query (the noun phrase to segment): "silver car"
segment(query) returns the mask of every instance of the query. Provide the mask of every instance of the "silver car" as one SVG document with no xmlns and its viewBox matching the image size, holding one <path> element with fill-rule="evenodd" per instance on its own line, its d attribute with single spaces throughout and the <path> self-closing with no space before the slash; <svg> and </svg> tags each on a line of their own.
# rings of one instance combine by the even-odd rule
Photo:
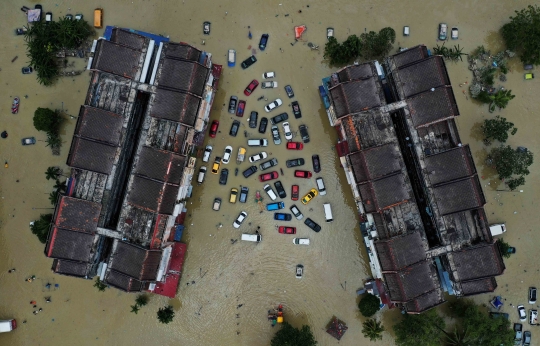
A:
<svg viewBox="0 0 540 346">
<path fill-rule="evenodd" d="M 277 145 L 281 144 L 280 133 L 279 135 L 279 130 L 278 126 L 274 125 L 275 126 L 272 126 L 271 130 L 274 144 Z"/>
</svg>

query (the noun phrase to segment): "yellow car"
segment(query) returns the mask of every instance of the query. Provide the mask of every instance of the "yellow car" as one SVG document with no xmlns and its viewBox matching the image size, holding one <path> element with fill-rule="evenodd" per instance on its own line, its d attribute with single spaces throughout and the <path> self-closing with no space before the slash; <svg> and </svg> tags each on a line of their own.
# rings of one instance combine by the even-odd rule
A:
<svg viewBox="0 0 540 346">
<path fill-rule="evenodd" d="M 238 193 L 238 189 L 234 188 L 232 188 L 230 194 L 230 203 L 236 203 L 236 201 Z"/>
<path fill-rule="evenodd" d="M 307 205 L 314 197 L 318 195 L 318 191 L 317 190 L 312 188 L 302 199 L 301 202 L 305 205 Z"/>
<path fill-rule="evenodd" d="M 221 157 L 217 156 L 216 157 L 215 162 L 213 164 L 211 172 L 214 174 L 218 174 L 219 169 L 220 167 L 221 161 Z"/>
</svg>

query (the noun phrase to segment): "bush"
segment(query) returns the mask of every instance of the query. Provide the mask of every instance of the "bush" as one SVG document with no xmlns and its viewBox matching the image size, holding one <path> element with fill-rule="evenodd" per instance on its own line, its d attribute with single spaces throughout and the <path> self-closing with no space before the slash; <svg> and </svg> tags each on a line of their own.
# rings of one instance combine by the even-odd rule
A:
<svg viewBox="0 0 540 346">
<path fill-rule="evenodd" d="M 379 298 L 374 295 L 367 293 L 360 301 L 358 305 L 359 309 L 363 316 L 368 317 L 370 317 L 374 315 L 380 308 L 380 302 Z"/>
</svg>

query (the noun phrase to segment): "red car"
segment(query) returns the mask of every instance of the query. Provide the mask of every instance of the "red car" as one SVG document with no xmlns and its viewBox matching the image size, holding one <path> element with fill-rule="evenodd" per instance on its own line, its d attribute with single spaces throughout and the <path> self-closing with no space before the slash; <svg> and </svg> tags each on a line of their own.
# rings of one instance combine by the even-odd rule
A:
<svg viewBox="0 0 540 346">
<path fill-rule="evenodd" d="M 279 233 L 284 234 L 296 234 L 296 229 L 297 228 L 293 227 L 280 226 L 279 229 Z"/>
<path fill-rule="evenodd" d="M 246 101 L 240 100 L 238 104 L 238 107 L 236 112 L 236 116 L 241 117 L 243 117 L 245 109 L 246 103 Z"/>
<path fill-rule="evenodd" d="M 214 120 L 211 125 L 210 127 L 209 134 L 211 138 L 215 138 L 218 130 L 219 125 L 219 121 L 215 120 Z"/>
<path fill-rule="evenodd" d="M 303 148 L 303 144 L 299 142 L 287 142 L 286 148 L 289 150 L 302 150 Z"/>
<path fill-rule="evenodd" d="M 251 95 L 252 92 L 256 89 L 259 84 L 259 83 L 256 79 L 252 80 L 250 84 L 248 85 L 244 91 L 244 94 L 247 96 Z"/>
<path fill-rule="evenodd" d="M 312 173 L 309 171 L 300 170 L 296 170 L 294 171 L 294 175 L 295 177 L 306 178 L 310 178 L 312 177 Z"/>
<path fill-rule="evenodd" d="M 259 177 L 259 180 L 262 182 L 278 178 L 279 175 L 278 174 L 276 171 L 273 171 L 265 174 L 261 174 Z"/>
<path fill-rule="evenodd" d="M 291 192 L 291 198 L 294 202 L 295 201 L 299 199 L 299 186 L 297 185 L 292 185 Z"/>
</svg>

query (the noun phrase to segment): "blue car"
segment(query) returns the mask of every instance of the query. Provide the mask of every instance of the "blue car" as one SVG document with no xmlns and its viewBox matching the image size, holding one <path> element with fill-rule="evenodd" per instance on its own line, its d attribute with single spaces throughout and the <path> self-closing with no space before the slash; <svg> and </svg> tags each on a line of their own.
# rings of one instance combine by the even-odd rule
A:
<svg viewBox="0 0 540 346">
<path fill-rule="evenodd" d="M 261 37 L 259 44 L 259 47 L 261 51 L 264 51 L 266 48 L 268 42 L 269 36 L 269 34 L 263 34 Z"/>
<path fill-rule="evenodd" d="M 285 208 L 284 202 L 274 202 L 276 203 L 271 203 L 267 204 L 267 209 L 268 211 L 272 211 L 281 209 Z"/>
<path fill-rule="evenodd" d="M 275 213 L 274 216 L 274 220 L 285 221 L 291 221 L 292 217 L 292 215 L 288 213 Z"/>
</svg>

